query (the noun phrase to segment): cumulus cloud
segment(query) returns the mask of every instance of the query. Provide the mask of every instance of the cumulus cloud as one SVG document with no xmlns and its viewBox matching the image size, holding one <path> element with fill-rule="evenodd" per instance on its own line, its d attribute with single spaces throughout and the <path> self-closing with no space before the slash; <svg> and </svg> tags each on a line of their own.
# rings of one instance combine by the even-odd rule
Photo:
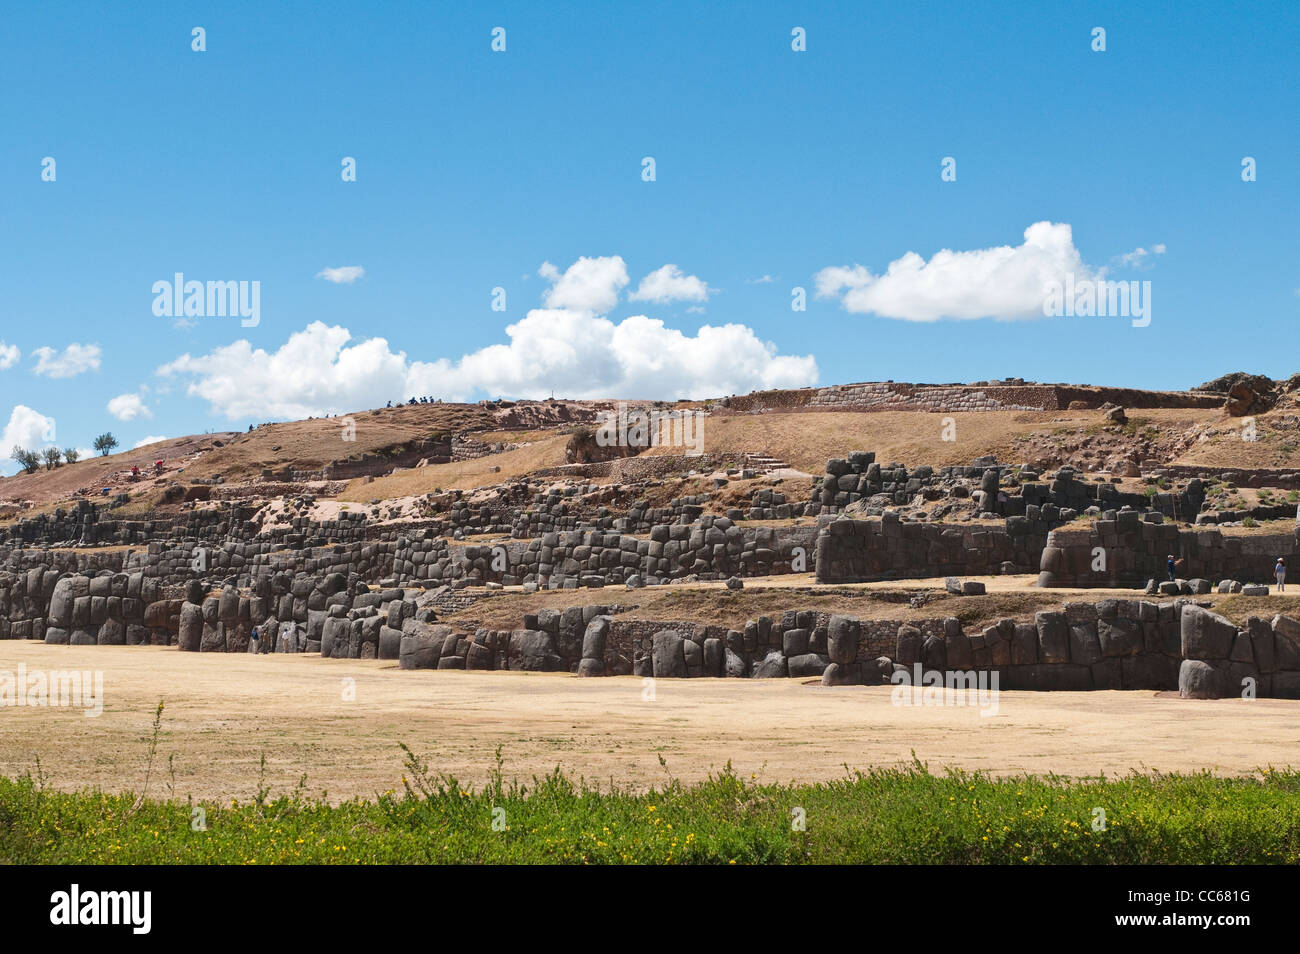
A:
<svg viewBox="0 0 1300 954">
<path fill-rule="evenodd" d="M 19 469 L 16 463 L 9 459 L 9 453 L 15 447 L 21 447 L 30 451 L 36 451 L 52 444 L 56 440 L 55 423 L 54 419 L 24 405 L 19 404 L 13 407 L 8 421 L 0 438 L 0 471 L 11 474 Z"/>
<path fill-rule="evenodd" d="M 543 296 L 543 303 L 550 309 L 569 309 L 597 314 L 608 313 L 617 303 L 619 293 L 629 282 L 626 265 L 621 256 L 587 258 L 582 256 L 562 274 L 554 264 L 545 261 L 538 269 L 538 274 L 552 283 Z"/>
<path fill-rule="evenodd" d="M 140 395 L 135 393 L 125 393 L 112 398 L 107 405 L 108 412 L 120 421 L 131 421 L 138 417 L 152 418 L 152 412 L 144 403 Z"/>
<path fill-rule="evenodd" d="M 151 444 L 167 440 L 167 437 L 160 435 L 150 435 L 138 441 L 133 444 L 133 449 L 137 449 L 145 446 Z"/>
<path fill-rule="evenodd" d="M 693 275 L 685 275 L 676 264 L 666 264 L 643 277 L 638 286 L 628 297 L 630 301 L 646 301 L 659 304 L 665 304 L 677 301 L 706 302 L 711 291 L 706 282 Z"/>
<path fill-rule="evenodd" d="M 1045 293 L 1053 282 L 1065 283 L 1065 275 L 1073 273 L 1075 282 L 1102 280 L 1106 270 L 1089 267 L 1073 244 L 1071 225 L 1042 221 L 1025 229 L 1023 244 L 966 251 L 939 250 L 928 262 L 920 255 L 910 251 L 889 264 L 884 274 L 877 275 L 861 265 L 822 268 L 815 277 L 818 298 L 839 298 L 847 311 L 913 321 L 931 322 L 942 318 L 967 319 L 990 318 L 1005 320 L 1042 318 Z"/>
<path fill-rule="evenodd" d="M 20 360 L 21 354 L 20 349 L 16 346 L 7 344 L 4 340 L 0 340 L 0 370 L 6 370 L 14 365 Z"/>
<path fill-rule="evenodd" d="M 665 326 L 662 321 L 641 315 L 615 322 L 603 317 L 559 309 L 538 309 L 505 329 L 510 342 L 492 345 L 455 360 L 418 361 L 392 349 L 383 337 L 354 341 L 346 328 L 313 322 L 272 353 L 241 340 L 198 356 L 184 355 L 158 369 L 161 375 L 188 377 L 187 394 L 207 400 L 213 412 L 229 418 L 297 418 L 381 406 L 388 401 L 428 395 L 449 400 L 471 400 L 483 395 L 541 399 L 552 394 L 577 398 L 614 397 L 676 398 L 721 395 L 758 389 L 808 386 L 817 380 L 816 360 L 810 356 L 783 356 L 744 325 L 703 326 L 693 337 Z"/>
<path fill-rule="evenodd" d="M 1157 243 L 1149 250 L 1144 247 L 1139 247 L 1118 257 L 1117 261 L 1122 265 L 1130 268 L 1139 269 L 1145 267 L 1150 267 L 1149 257 L 1163 255 L 1166 251 L 1166 245 L 1162 243 Z"/>
<path fill-rule="evenodd" d="M 333 268 L 328 267 L 317 273 L 317 277 L 336 284 L 350 284 L 364 276 L 366 270 L 361 266 L 342 266 Z"/>
<path fill-rule="evenodd" d="M 47 345 L 36 349 L 31 353 L 38 359 L 33 370 L 35 374 L 56 378 L 69 378 L 87 371 L 98 370 L 100 366 L 101 350 L 98 345 L 90 344 L 71 343 L 61 352 Z"/>
<path fill-rule="evenodd" d="M 269 352 L 243 339 L 201 355 L 183 355 L 157 369 L 160 376 L 186 380 L 187 394 L 207 401 L 214 413 L 230 418 L 295 418 L 357 410 L 426 394 L 447 400 L 473 400 L 483 396 L 541 399 L 553 393 L 564 397 L 700 398 L 767 388 L 801 387 L 816 383 L 818 372 L 814 356 L 782 355 L 744 324 L 704 325 L 693 335 L 666 326 L 662 320 L 639 314 L 614 322 L 596 310 L 611 308 L 628 277 L 621 257 L 580 260 L 564 272 L 548 263 L 538 272 L 552 284 L 542 298 L 548 307 L 535 309 L 505 329 L 506 340 L 454 359 L 417 360 L 391 347 L 385 338 L 355 340 L 346 328 L 317 321 L 292 334 L 278 349 Z"/>
</svg>

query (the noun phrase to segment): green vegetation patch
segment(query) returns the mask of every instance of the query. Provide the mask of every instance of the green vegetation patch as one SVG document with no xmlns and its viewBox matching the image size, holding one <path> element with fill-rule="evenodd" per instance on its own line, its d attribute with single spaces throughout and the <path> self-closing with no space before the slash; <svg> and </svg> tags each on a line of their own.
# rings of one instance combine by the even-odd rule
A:
<svg viewBox="0 0 1300 954">
<path fill-rule="evenodd" d="M 92 790 L 70 793 L 49 790 L 41 776 L 0 779 L 0 862 L 29 864 L 172 863 L 200 864 L 437 863 L 886 863 L 1029 864 L 1295 863 L 1300 860 L 1300 773 L 1267 771 L 1249 778 L 1149 774 L 1081 780 L 1052 777 L 995 778 L 958 772 L 935 775 L 924 765 L 850 773 L 842 780 L 810 785 L 763 784 L 727 769 L 696 785 L 670 780 L 650 791 L 628 792 L 555 773 L 528 783 L 503 782 L 500 763 L 487 786 L 477 792 L 448 776 L 435 776 L 408 749 L 401 789 L 336 805 L 301 794 L 229 804 L 141 798 Z"/>
</svg>

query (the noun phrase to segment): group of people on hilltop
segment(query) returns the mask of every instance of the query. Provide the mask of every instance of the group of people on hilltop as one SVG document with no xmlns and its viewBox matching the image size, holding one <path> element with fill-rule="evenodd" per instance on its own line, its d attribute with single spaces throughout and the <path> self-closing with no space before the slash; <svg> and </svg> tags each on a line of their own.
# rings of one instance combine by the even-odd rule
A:
<svg viewBox="0 0 1300 954">
<path fill-rule="evenodd" d="M 1274 566 L 1274 574 L 1276 581 L 1277 593 L 1285 592 L 1286 563 L 1284 557 L 1278 557 Z M 1176 571 L 1183 565 L 1184 561 L 1178 559 L 1170 553 L 1167 557 L 1167 566 L 1168 580 L 1173 582 L 1176 578 Z"/>
<path fill-rule="evenodd" d="M 442 404 L 442 399 L 436 399 L 432 396 L 422 396 L 420 397 L 412 397 L 405 403 L 406 405 L 427 404 Z M 394 407 L 393 401 L 389 401 L 385 407 L 391 408 Z M 399 399 L 396 406 L 402 406 L 404 402 Z"/>
</svg>

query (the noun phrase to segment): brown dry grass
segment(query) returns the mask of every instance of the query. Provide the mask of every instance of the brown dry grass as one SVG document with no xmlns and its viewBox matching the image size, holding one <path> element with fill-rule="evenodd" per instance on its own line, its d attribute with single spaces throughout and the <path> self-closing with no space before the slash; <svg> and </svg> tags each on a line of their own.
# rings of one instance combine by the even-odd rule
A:
<svg viewBox="0 0 1300 954">
<path fill-rule="evenodd" d="M 1204 420 L 1212 424 L 1214 433 L 1194 445 L 1175 462 L 1179 464 L 1214 467 L 1288 469 L 1300 468 L 1300 433 L 1293 429 L 1274 429 L 1271 422 L 1285 415 L 1294 416 L 1296 408 L 1289 406 L 1267 414 L 1254 416 L 1257 440 L 1247 441 L 1242 439 L 1245 418 L 1230 417 L 1219 411 Z"/>
<path fill-rule="evenodd" d="M 315 471 L 334 460 L 341 460 L 439 434 L 446 434 L 486 427 L 492 422 L 490 413 L 477 405 L 433 404 L 398 407 L 356 412 L 338 417 L 265 425 L 252 432 L 240 435 L 223 449 L 205 456 L 186 472 L 190 476 L 210 476 L 221 474 L 228 480 L 257 478 L 265 468 L 277 469 L 289 464 L 300 470 Z M 355 441 L 343 441 L 343 417 L 351 417 L 355 423 Z"/>
<path fill-rule="evenodd" d="M 337 499 L 346 501 L 365 502 L 375 498 L 386 499 L 419 495 L 441 489 L 471 489 L 498 484 L 510 479 L 526 475 L 540 469 L 563 465 L 567 436 L 557 435 L 517 449 L 470 460 L 409 469 L 368 482 L 363 478 L 352 481 Z M 491 467 L 500 467 L 499 472 L 492 472 Z"/>
<path fill-rule="evenodd" d="M 0 479 L 0 500 L 30 500 L 37 506 L 21 513 L 24 517 L 50 510 L 80 489 L 85 489 L 96 495 L 101 487 L 110 486 L 116 493 L 124 490 L 135 494 L 160 492 L 152 477 L 134 483 L 126 479 L 133 464 L 145 472 L 151 472 L 154 461 L 163 459 L 171 470 L 180 464 L 190 473 L 190 458 L 201 451 L 211 451 L 213 441 L 226 442 L 239 437 L 238 433 L 224 432 L 171 439 L 110 455 L 85 458 L 71 465 L 66 464 L 51 471 L 41 470 L 34 474 L 20 474 Z M 102 502 L 102 498 L 95 496 L 96 502 Z"/>
<path fill-rule="evenodd" d="M 778 616 L 785 610 L 813 610 L 850 615 L 865 619 L 918 620 L 955 616 L 971 629 L 1008 617 L 1029 620 L 1036 611 L 1059 609 L 1063 603 L 1118 598 L 1169 601 L 1174 597 L 1146 597 L 1137 589 L 1037 589 L 1034 576 L 962 577 L 986 583 L 986 596 L 964 597 L 945 593 L 943 577 L 834 586 L 815 586 L 811 573 L 747 579 L 743 590 L 729 591 L 721 581 L 629 589 L 623 586 L 544 591 L 526 595 L 517 587 L 498 592 L 443 620 L 465 630 L 484 628 L 503 630 L 521 628 L 524 613 L 586 605 L 615 605 L 629 608 L 624 618 L 688 622 L 736 628 L 761 615 Z M 1196 598 L 1215 606 L 1239 624 L 1249 615 L 1272 615 L 1278 611 L 1300 616 L 1300 585 L 1295 595 L 1268 598 L 1207 595 Z M 913 596 L 928 597 L 921 608 L 911 608 L 905 598 Z"/>
<path fill-rule="evenodd" d="M 998 411 L 961 414 L 902 412 L 865 413 L 832 411 L 788 413 L 773 412 L 759 415 L 714 414 L 704 424 L 704 451 L 712 453 L 762 452 L 781 458 L 797 469 L 814 475 L 824 471 L 826 460 L 857 450 L 875 451 L 877 462 L 899 461 L 910 466 L 925 464 L 937 466 L 968 464 L 976 457 L 994 453 L 1000 460 L 1013 462 L 1013 440 L 1038 430 L 1064 428 L 1081 430 L 1101 424 L 1101 414 L 1094 411 L 1049 412 Z M 954 418 L 956 441 L 943 441 L 944 418 Z M 658 448 L 648 453 L 666 453 L 672 449 Z"/>
</svg>

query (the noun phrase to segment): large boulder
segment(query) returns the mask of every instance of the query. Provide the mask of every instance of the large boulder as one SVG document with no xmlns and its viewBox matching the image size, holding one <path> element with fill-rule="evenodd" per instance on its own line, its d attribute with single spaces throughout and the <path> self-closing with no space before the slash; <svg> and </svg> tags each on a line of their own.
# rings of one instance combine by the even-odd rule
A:
<svg viewBox="0 0 1300 954">
<path fill-rule="evenodd" d="M 724 673 L 724 663 L 725 645 L 722 639 L 716 638 L 708 638 L 702 643 L 703 653 L 703 674 L 708 677 L 721 677 Z"/>
<path fill-rule="evenodd" d="M 1201 699 L 1217 699 L 1229 694 L 1226 676 L 1224 672 L 1205 662 L 1195 659 L 1184 659 L 1180 665 L 1178 681 L 1180 696 L 1184 698 Z"/>
<path fill-rule="evenodd" d="M 385 625 L 380 627 L 378 647 L 378 658 L 382 660 L 398 659 L 400 655 L 400 647 L 402 636 L 401 630 Z"/>
<path fill-rule="evenodd" d="M 663 630 L 652 635 L 652 656 L 653 674 L 655 678 L 668 677 L 686 677 L 688 673 L 685 651 L 685 639 L 677 632 L 670 630 Z"/>
<path fill-rule="evenodd" d="M 896 650 L 894 659 L 897 664 L 909 667 L 920 661 L 922 648 L 924 643 L 924 636 L 919 628 L 905 624 L 899 628 L 896 639 Z"/>
<path fill-rule="evenodd" d="M 1271 626 L 1274 636 L 1274 663 L 1277 670 L 1300 670 L 1300 622 L 1290 617 L 1279 614 L 1273 618 Z"/>
<path fill-rule="evenodd" d="M 861 663 L 840 664 L 833 662 L 824 669 L 822 676 L 822 686 L 831 686 L 860 685 L 864 682 Z"/>
<path fill-rule="evenodd" d="M 728 647 L 725 652 L 724 672 L 727 677 L 746 678 L 749 674 L 749 666 L 744 656 Z"/>
<path fill-rule="evenodd" d="M 1181 647 L 1184 660 L 1227 660 L 1237 632 L 1236 626 L 1225 618 L 1201 607 L 1189 603 L 1183 607 L 1181 618 Z"/>
<path fill-rule="evenodd" d="M 1118 657 L 1135 655 L 1142 649 L 1143 639 L 1140 623 L 1121 617 L 1117 618 L 1099 620 L 1097 627 L 1098 638 L 1102 654 L 1107 657 Z"/>
<path fill-rule="evenodd" d="M 787 661 L 788 672 L 790 677 L 822 677 L 826 669 L 831 663 L 828 657 L 820 654 L 810 653 L 803 654 L 789 657 Z"/>
<path fill-rule="evenodd" d="M 323 626 L 320 644 L 320 653 L 322 657 L 331 658 L 349 658 L 349 642 L 351 625 L 348 619 L 340 617 L 332 617 L 326 619 Z"/>
<path fill-rule="evenodd" d="M 508 651 L 509 668 L 513 670 L 530 671 L 559 671 L 564 663 L 555 651 L 554 638 L 552 634 L 543 630 L 525 630 L 516 630 L 511 633 Z"/>
<path fill-rule="evenodd" d="M 433 669 L 437 668 L 441 650 L 447 635 L 451 633 L 451 628 L 447 625 L 422 623 L 409 618 L 403 623 L 402 637 L 399 644 L 399 668 L 404 670 L 411 669 Z"/>
<path fill-rule="evenodd" d="M 1101 661 L 1102 657 L 1102 648 L 1099 641 L 1097 624 L 1093 622 L 1081 622 L 1070 626 L 1070 654 L 1072 663 L 1091 666 Z"/>
<path fill-rule="evenodd" d="M 182 604 L 179 621 L 179 629 L 178 646 L 181 651 L 197 652 L 200 648 L 204 623 L 201 607 L 195 603 L 187 602 Z"/>
<path fill-rule="evenodd" d="M 202 626 L 199 648 L 199 652 L 226 652 L 225 624 L 219 621 L 215 622 L 209 622 L 205 620 Z"/>
<path fill-rule="evenodd" d="M 753 678 L 774 678 L 787 676 L 787 661 L 783 653 L 778 650 L 773 650 L 754 665 Z"/>
<path fill-rule="evenodd" d="M 1070 631 L 1066 613 L 1055 611 L 1043 611 L 1035 614 L 1035 622 L 1038 638 L 1038 654 L 1040 663 L 1062 664 L 1070 662 Z"/>
<path fill-rule="evenodd" d="M 66 576 L 59 579 L 56 584 L 50 602 L 47 617 L 47 625 L 63 628 L 71 626 L 74 599 L 78 595 L 75 591 L 74 577 Z"/>
<path fill-rule="evenodd" d="M 861 624 L 857 619 L 841 615 L 832 615 L 829 620 L 827 635 L 827 644 L 828 654 L 832 662 L 844 666 L 856 661 L 860 644 Z"/>
<path fill-rule="evenodd" d="M 588 623 L 584 631 L 581 654 L 583 659 L 594 659 L 603 661 L 606 648 L 606 643 L 611 621 L 609 616 L 597 616 Z"/>
<path fill-rule="evenodd" d="M 218 619 L 224 623 L 233 624 L 239 617 L 240 594 L 236 588 L 228 586 L 222 589 L 218 602 Z"/>
<path fill-rule="evenodd" d="M 103 645 L 126 645 L 126 629 L 121 620 L 109 618 L 99 627 L 98 636 L 98 644 Z"/>
</svg>

